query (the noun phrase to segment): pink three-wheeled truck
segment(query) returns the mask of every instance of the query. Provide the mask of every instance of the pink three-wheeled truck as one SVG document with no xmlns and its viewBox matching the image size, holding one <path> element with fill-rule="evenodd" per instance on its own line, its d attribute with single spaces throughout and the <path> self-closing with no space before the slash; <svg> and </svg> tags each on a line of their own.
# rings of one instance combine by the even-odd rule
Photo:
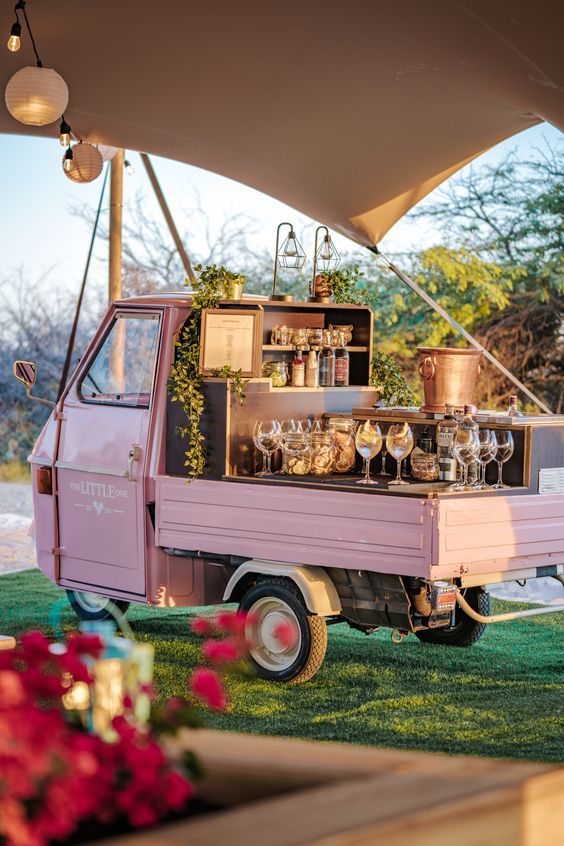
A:
<svg viewBox="0 0 564 846">
<path fill-rule="evenodd" d="M 186 444 L 176 432 L 185 422 L 180 404 L 171 402 L 167 388 L 179 333 L 190 312 L 190 295 L 180 293 L 138 297 L 113 303 L 46 424 L 31 454 L 37 557 L 41 571 L 66 590 L 74 610 L 84 619 L 104 619 L 113 599 L 123 611 L 132 601 L 164 608 L 238 602 L 242 610 L 252 612 L 254 643 L 252 658 L 261 677 L 283 681 L 306 681 L 320 668 L 326 649 L 328 623 L 344 622 L 367 633 L 388 626 L 395 641 L 412 631 L 422 642 L 469 647 L 479 638 L 488 623 L 525 613 L 564 610 L 555 606 L 489 617 L 488 584 L 550 576 L 564 578 L 564 416 L 511 416 L 479 411 L 476 420 L 494 430 L 512 430 L 515 451 L 504 467 L 505 489 L 455 492 L 447 483 L 411 481 L 408 485 L 357 486 L 354 471 L 323 477 L 256 473 L 258 455 L 252 441 L 256 419 L 323 418 L 376 419 L 383 425 L 408 420 L 416 436 L 436 426 L 443 415 L 411 409 L 375 408 L 376 391 L 368 385 L 373 341 L 370 309 L 329 303 L 276 302 L 260 298 L 222 302 L 223 316 L 253 316 L 253 361 L 244 404 L 233 401 L 228 380 L 204 376 L 205 409 L 202 421 L 209 456 L 203 477 L 189 482 L 185 465 Z M 270 344 L 273 326 L 319 327 L 350 325 L 350 387 L 301 388 L 277 387 L 261 373 L 264 363 L 281 351 Z M 35 381 L 35 365 L 16 361 L 13 370 L 30 394 Z M 276 636 L 281 622 L 289 622 L 300 635 L 289 644 Z M 208 334 L 202 343 L 218 344 L 217 335 Z"/>
</svg>

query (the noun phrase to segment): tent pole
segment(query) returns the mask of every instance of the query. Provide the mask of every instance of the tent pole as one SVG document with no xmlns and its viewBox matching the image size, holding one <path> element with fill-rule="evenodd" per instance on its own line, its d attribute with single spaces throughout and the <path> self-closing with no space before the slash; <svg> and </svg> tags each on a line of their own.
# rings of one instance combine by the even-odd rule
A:
<svg viewBox="0 0 564 846">
<path fill-rule="evenodd" d="M 386 267 L 390 270 L 436 312 L 442 317 L 454 328 L 475 348 L 480 350 L 484 356 L 530 399 L 547 414 L 554 414 L 551 410 L 513 374 L 502 364 L 453 318 L 450 314 L 413 280 L 392 263 L 376 246 L 368 248 L 380 261 Z"/>
<path fill-rule="evenodd" d="M 195 282 L 196 278 L 188 255 L 182 242 L 165 198 L 150 159 L 146 153 L 141 153 L 140 155 L 164 217 L 168 226 L 186 273 L 191 282 Z"/>
<path fill-rule="evenodd" d="M 109 272 L 108 299 L 110 303 L 121 298 L 122 294 L 122 231 L 124 150 L 120 147 L 111 161 L 110 204 L 109 260 Z"/>
</svg>

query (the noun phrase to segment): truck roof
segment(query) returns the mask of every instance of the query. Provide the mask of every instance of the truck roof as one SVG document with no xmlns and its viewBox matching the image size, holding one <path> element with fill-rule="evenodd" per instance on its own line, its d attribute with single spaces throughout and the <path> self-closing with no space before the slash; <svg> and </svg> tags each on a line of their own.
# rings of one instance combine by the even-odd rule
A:
<svg viewBox="0 0 564 846">
<path fill-rule="evenodd" d="M 179 307 L 179 305 L 190 306 L 194 291 L 189 290 L 174 292 L 158 292 L 116 300 L 114 304 L 121 305 L 138 305 Z M 261 295 L 243 295 L 243 300 L 247 302 L 263 302 L 269 298 Z"/>
</svg>

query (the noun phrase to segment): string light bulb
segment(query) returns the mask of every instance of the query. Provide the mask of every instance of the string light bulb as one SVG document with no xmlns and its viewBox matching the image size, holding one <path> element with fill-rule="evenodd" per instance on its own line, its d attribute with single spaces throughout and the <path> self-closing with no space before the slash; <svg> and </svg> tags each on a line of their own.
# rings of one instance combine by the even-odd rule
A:
<svg viewBox="0 0 564 846">
<path fill-rule="evenodd" d="M 63 158 L 63 170 L 67 173 L 71 170 L 73 158 L 73 152 L 70 146 L 67 149 Z"/>
<path fill-rule="evenodd" d="M 128 175 L 129 176 L 133 175 L 135 171 L 133 166 L 132 165 L 128 160 L 124 160 L 124 166 L 125 170 Z"/>
<path fill-rule="evenodd" d="M 12 25 L 10 37 L 7 42 L 7 48 L 12 52 L 16 52 L 20 49 L 21 45 L 20 34 L 21 36 L 21 25 L 18 20 Z"/>
<path fill-rule="evenodd" d="M 62 116 L 59 132 L 59 139 L 61 146 L 66 147 L 70 146 L 71 138 L 71 127 L 65 120 Z"/>
</svg>

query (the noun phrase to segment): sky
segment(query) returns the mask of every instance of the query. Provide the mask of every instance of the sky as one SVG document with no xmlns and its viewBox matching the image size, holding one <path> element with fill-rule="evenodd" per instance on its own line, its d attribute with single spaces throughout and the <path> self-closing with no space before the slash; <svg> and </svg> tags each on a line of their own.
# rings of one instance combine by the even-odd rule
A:
<svg viewBox="0 0 564 846">
<path fill-rule="evenodd" d="M 16 136 L 0 135 L 0 179 L 3 201 L 0 205 L 0 235 L 1 279 L 21 268 L 27 278 L 44 278 L 46 288 L 61 286 L 72 292 L 79 290 L 91 233 L 89 224 L 76 214 L 77 209 L 88 205 L 93 213 L 98 203 L 102 182 L 101 178 L 87 185 L 76 185 L 64 176 L 61 164 L 62 150 L 56 138 L 51 140 Z M 298 236 L 310 220 L 270 197 L 226 178 L 174 161 L 152 157 L 153 164 L 179 230 L 188 228 L 184 210 L 193 204 L 194 189 L 198 192 L 213 227 L 219 226 L 225 214 L 243 212 L 257 220 L 256 233 L 252 236 L 254 245 L 273 251 L 276 225 L 287 219 L 295 223 Z M 482 156 L 477 162 L 496 162 L 514 148 L 523 159 L 546 142 L 554 146 L 562 143 L 562 133 L 547 124 L 541 124 L 513 137 Z M 427 245 L 439 236 L 432 229 L 410 222 L 409 217 L 395 225 L 379 245 L 387 255 Z M 137 153 L 125 152 L 135 169 L 133 175 L 124 177 L 124 213 L 137 192 L 146 194 L 147 210 L 160 221 L 160 213 Z M 106 283 L 104 263 L 107 249 L 104 243 L 98 243 L 89 284 L 102 291 Z M 338 235 L 335 240 L 340 252 L 355 248 L 355 244 Z M 189 253 L 200 249 L 197 240 L 186 244 Z M 109 193 L 108 186 L 103 214 L 107 215 Z M 308 255 L 313 247 L 306 242 L 304 246 Z"/>
</svg>

